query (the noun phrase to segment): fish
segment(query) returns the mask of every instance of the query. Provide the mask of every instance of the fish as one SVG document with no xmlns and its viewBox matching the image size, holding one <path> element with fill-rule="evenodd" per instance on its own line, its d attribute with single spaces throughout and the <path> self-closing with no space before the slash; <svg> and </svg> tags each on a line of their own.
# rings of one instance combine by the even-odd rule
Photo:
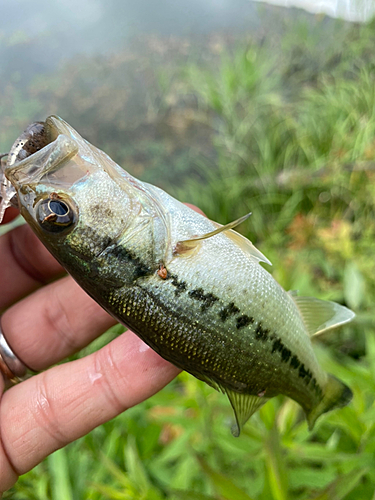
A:
<svg viewBox="0 0 375 500">
<path fill-rule="evenodd" d="M 350 388 L 320 366 L 314 352 L 311 338 L 352 320 L 356 314 L 342 305 L 285 291 L 265 268 L 270 262 L 247 238 L 232 230 L 249 215 L 226 225 L 221 225 L 192 210 L 156 186 L 139 181 L 119 166 L 107 155 L 84 139 L 65 120 L 51 115 L 43 122 L 34 122 L 14 143 L 5 168 L 5 175 L 17 197 L 17 203 L 23 217 L 46 247 L 85 291 L 118 321 L 128 327 L 163 358 L 227 395 L 235 416 L 233 435 L 238 436 L 251 415 L 272 398 L 281 394 L 294 400 L 303 408 L 310 431 L 322 413 L 347 405 L 353 397 Z"/>
</svg>

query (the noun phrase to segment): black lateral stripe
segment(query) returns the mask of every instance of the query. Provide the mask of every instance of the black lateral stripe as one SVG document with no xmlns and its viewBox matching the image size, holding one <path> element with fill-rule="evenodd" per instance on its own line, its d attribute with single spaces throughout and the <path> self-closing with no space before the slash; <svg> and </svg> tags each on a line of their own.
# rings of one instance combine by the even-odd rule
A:
<svg viewBox="0 0 375 500">
<path fill-rule="evenodd" d="M 187 290 L 187 286 L 186 282 L 182 281 L 179 281 L 177 276 L 172 274 L 168 272 L 167 275 L 167 279 L 171 279 L 171 281 L 172 285 L 176 288 L 175 293 L 176 296 L 180 295 L 182 293 Z"/>
<path fill-rule="evenodd" d="M 128 250 L 121 245 L 114 245 L 111 249 L 111 255 L 117 258 L 122 261 L 127 260 L 131 261 L 134 266 L 136 270 L 136 274 L 135 279 L 152 273 L 152 269 L 148 266 L 144 264 L 141 260 Z"/>
<path fill-rule="evenodd" d="M 203 289 L 201 288 L 200 288 L 189 291 L 189 296 L 194 299 L 202 302 L 201 310 L 204 311 L 210 307 L 216 302 L 220 299 L 211 293 L 209 293 L 205 294 Z"/>
<path fill-rule="evenodd" d="M 236 326 L 238 330 L 239 329 L 245 327 L 254 322 L 254 318 L 250 317 L 246 315 L 243 315 L 237 318 Z"/>
<path fill-rule="evenodd" d="M 235 306 L 234 302 L 231 302 L 231 303 L 220 310 L 219 315 L 221 319 L 223 322 L 227 319 L 232 315 L 236 314 L 240 312 L 240 310 L 239 308 Z"/>
<path fill-rule="evenodd" d="M 295 369 L 299 367 L 300 363 L 300 362 L 297 357 L 296 355 L 293 355 L 291 359 L 290 364 L 294 369 L 295 367 Z"/>
<path fill-rule="evenodd" d="M 315 378 L 310 370 L 305 368 L 304 364 L 299 361 L 297 355 L 292 354 L 291 350 L 286 347 L 281 340 L 281 339 L 273 335 L 275 339 L 272 346 L 272 353 L 279 352 L 281 356 L 281 361 L 286 363 L 290 361 L 290 366 L 295 369 L 298 369 L 298 377 L 303 379 L 303 380 L 307 387 L 312 380 L 312 387 L 318 394 L 322 394 L 322 390 L 317 383 Z"/>
<path fill-rule="evenodd" d="M 307 386 L 310 382 L 312 378 L 312 374 L 310 370 L 306 369 L 305 368 L 304 364 L 301 364 L 299 368 L 299 372 L 298 374 L 304 381 Z"/>
<path fill-rule="evenodd" d="M 263 328 L 261 322 L 259 322 L 255 331 L 255 338 L 258 340 L 266 341 L 268 340 L 268 336 L 270 332 L 270 330 L 266 328 Z"/>
</svg>

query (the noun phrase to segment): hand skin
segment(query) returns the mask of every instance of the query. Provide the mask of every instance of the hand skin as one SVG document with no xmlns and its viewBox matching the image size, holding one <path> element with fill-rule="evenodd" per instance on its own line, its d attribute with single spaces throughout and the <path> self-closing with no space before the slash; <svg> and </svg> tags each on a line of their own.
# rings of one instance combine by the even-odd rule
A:
<svg viewBox="0 0 375 500">
<path fill-rule="evenodd" d="M 7 341 L 17 356 L 31 369 L 42 372 L 4 392 L 4 381 L 0 374 L 0 494 L 14 485 L 20 475 L 26 473 L 54 451 L 83 436 L 98 426 L 153 395 L 167 384 L 179 373 L 178 369 L 160 357 L 131 332 L 127 331 L 100 350 L 84 358 L 50 368 L 54 364 L 83 348 L 113 325 L 115 321 L 98 305 L 70 278 L 34 235 L 28 226 L 24 225 L 14 229 L 0 237 L 0 311 L 5 311 L 1 317 L 1 327 Z M 4 221 L 9 223 L 17 214 L 16 209 L 8 209 Z M 201 213 L 195 206 L 190 207 Z"/>
</svg>

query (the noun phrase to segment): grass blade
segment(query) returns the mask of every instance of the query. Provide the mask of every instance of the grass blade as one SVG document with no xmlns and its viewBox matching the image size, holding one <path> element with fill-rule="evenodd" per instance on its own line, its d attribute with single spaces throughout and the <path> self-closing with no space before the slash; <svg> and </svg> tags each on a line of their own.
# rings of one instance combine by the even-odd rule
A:
<svg viewBox="0 0 375 500">
<path fill-rule="evenodd" d="M 73 499 L 73 493 L 70 479 L 69 474 L 69 468 L 68 464 L 67 453 L 65 449 L 60 449 L 51 455 L 48 459 L 49 469 L 50 467 L 51 478 L 52 500 L 64 500 Z"/>
</svg>

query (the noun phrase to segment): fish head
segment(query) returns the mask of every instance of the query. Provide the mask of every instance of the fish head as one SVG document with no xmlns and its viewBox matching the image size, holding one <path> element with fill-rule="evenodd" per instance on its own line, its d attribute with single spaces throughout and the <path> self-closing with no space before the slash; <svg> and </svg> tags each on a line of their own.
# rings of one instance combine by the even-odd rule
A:
<svg viewBox="0 0 375 500">
<path fill-rule="evenodd" d="M 33 123 L 15 143 L 11 151 L 10 160 L 5 169 L 5 174 L 17 193 L 19 209 L 24 218 L 48 249 L 66 266 L 67 261 L 74 256 L 75 262 L 85 263 L 96 257 L 118 238 L 143 210 L 146 210 L 150 202 L 142 189 L 142 185 L 117 165 L 104 153 L 87 142 L 69 125 L 58 116 L 50 116 L 45 122 Z"/>
</svg>

